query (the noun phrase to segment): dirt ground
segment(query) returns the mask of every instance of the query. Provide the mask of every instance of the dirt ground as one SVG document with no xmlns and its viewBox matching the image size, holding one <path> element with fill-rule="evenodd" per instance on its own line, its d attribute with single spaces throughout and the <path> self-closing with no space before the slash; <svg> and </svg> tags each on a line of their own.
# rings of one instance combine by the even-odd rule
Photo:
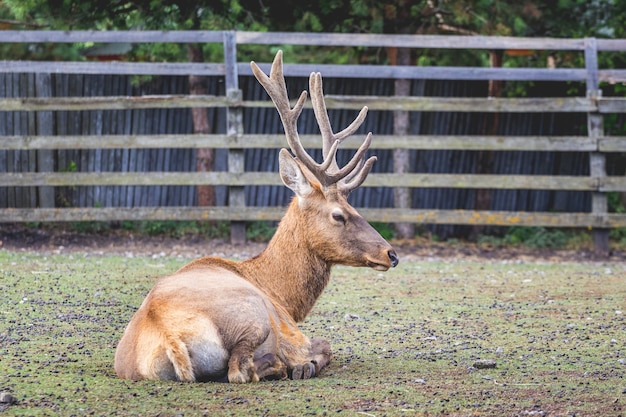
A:
<svg viewBox="0 0 626 417">
<path fill-rule="evenodd" d="M 0 224 L 0 252 L 5 249 L 8 269 L 22 257 L 30 262 L 16 271 L 0 271 L 0 277 L 5 278 L 0 299 L 5 327 L 0 330 L 0 342 L 5 342 L 0 383 L 0 412 L 42 415 L 56 414 L 149 415 L 136 409 L 159 409 L 163 414 L 224 415 L 292 415 L 295 408 L 303 414 L 316 415 L 346 411 L 348 415 L 460 415 L 560 416 L 623 415 L 620 340 L 623 329 L 623 275 L 626 253 L 618 250 L 604 260 L 589 250 L 552 250 L 517 247 L 494 248 L 468 243 L 442 243 L 423 240 L 392 242 L 407 267 L 394 281 L 370 272 L 366 282 L 358 273 L 343 271 L 340 285 L 333 286 L 302 327 L 332 341 L 337 356 L 320 381 L 310 385 L 288 384 L 277 381 L 258 386 L 131 384 L 113 378 L 112 347 L 149 286 L 149 279 L 131 288 L 121 274 L 133 264 L 146 276 L 146 264 L 166 264 L 165 260 L 128 259 L 125 263 L 106 255 L 192 258 L 210 255 L 241 259 L 259 254 L 267 245 L 261 241 L 232 246 L 228 241 L 192 235 L 181 238 L 145 235 L 118 230 L 87 234 L 60 228 L 32 228 Z M 76 263 L 70 256 L 45 258 L 50 254 L 90 254 Z M 94 278 L 94 285 L 82 285 L 87 275 Z M 21 281 L 20 273 L 36 279 Z M 445 268 L 432 261 L 444 259 Z M 484 369 L 478 359 L 488 360 Z M 458 285 L 467 276 L 468 285 Z M 327 396 L 331 388 L 337 395 Z"/>
<path fill-rule="evenodd" d="M 176 238 L 165 236 L 152 236 L 125 231 L 111 230 L 99 233 L 84 233 L 58 228 L 31 228 L 18 225 L 0 225 L 0 249 L 48 254 L 55 254 L 77 252 L 98 255 L 112 254 L 129 256 L 180 257 L 192 259 L 204 256 L 218 256 L 239 259 L 245 259 L 259 254 L 266 246 L 266 242 L 248 242 L 242 245 L 233 245 L 226 239 L 210 239 L 195 235 Z M 426 239 L 404 241 L 391 241 L 401 258 L 413 260 L 425 259 L 456 258 L 497 259 L 516 261 L 542 261 L 561 262 L 565 261 L 592 262 L 596 261 L 609 262 L 626 262 L 626 250 L 612 250 L 609 257 L 598 256 L 589 248 L 573 250 L 559 250 L 543 248 L 509 247 L 492 247 L 465 242 L 455 243 L 434 242 Z"/>
</svg>

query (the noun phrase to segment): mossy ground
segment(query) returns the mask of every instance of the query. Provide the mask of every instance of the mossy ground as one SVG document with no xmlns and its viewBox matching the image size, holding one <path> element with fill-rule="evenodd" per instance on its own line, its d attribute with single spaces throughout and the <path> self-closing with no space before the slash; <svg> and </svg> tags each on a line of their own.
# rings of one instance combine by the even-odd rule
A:
<svg viewBox="0 0 626 417">
<path fill-rule="evenodd" d="M 116 378 L 112 367 L 115 346 L 127 322 L 157 277 L 174 271 L 187 260 L 167 257 L 88 256 L 83 254 L 45 255 L 0 250 L 0 392 L 10 392 L 19 403 L 0 406 L 3 415 L 138 415 L 142 416 L 251 415 L 283 416 L 318 415 L 424 416 L 429 415 L 468 416 L 616 416 L 626 414 L 626 319 L 626 263 L 520 262 L 497 260 L 454 260 L 406 261 L 387 273 L 343 267 L 335 268 L 331 283 L 302 327 L 306 335 L 326 337 L 334 348 L 334 360 L 318 379 L 303 381 L 274 381 L 241 386 L 216 383 L 191 384 L 157 381 L 132 382 Z M 485 358 L 496 362 L 496 368 L 476 369 L 472 365 Z"/>
</svg>

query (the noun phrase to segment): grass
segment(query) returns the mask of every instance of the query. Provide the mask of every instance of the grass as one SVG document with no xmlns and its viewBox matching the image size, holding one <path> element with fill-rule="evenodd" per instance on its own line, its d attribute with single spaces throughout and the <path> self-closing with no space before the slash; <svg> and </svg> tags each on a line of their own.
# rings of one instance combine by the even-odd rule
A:
<svg viewBox="0 0 626 417">
<path fill-rule="evenodd" d="M 526 263 L 461 260 L 406 262 L 388 273 L 343 267 L 336 268 L 331 283 L 302 327 L 309 336 L 323 336 L 331 342 L 336 357 L 320 378 L 306 381 L 273 381 L 242 386 L 216 383 L 192 384 L 158 381 L 132 382 L 116 378 L 112 366 L 115 346 L 128 320 L 158 276 L 177 270 L 186 260 L 174 258 L 70 255 L 38 255 L 0 250 L 0 392 L 9 392 L 20 402 L 10 406 L 0 404 L 2 415 L 107 415 L 111 416 L 218 415 L 288 416 L 292 415 L 447 416 L 617 416 L 626 414 L 626 350 L 624 345 L 626 297 L 626 266 L 622 263 Z M 472 366 L 480 359 L 494 360 L 496 368 L 478 370 Z"/>
</svg>

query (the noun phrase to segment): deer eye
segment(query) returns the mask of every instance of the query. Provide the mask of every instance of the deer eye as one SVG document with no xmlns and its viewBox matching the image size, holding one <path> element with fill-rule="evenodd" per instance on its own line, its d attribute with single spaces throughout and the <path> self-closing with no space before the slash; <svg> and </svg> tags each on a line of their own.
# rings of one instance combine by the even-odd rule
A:
<svg viewBox="0 0 626 417">
<path fill-rule="evenodd" d="M 340 211 L 333 211 L 332 214 L 332 219 L 336 222 L 344 224 L 346 223 L 346 219 L 342 212 Z"/>
</svg>

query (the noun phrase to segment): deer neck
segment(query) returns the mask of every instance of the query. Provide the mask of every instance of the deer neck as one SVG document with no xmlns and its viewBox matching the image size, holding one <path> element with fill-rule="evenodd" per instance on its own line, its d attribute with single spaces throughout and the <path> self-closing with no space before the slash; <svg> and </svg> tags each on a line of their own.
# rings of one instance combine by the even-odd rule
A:
<svg viewBox="0 0 626 417">
<path fill-rule="evenodd" d="M 300 211 L 296 198 L 290 205 L 266 249 L 259 256 L 243 262 L 240 266 L 240 270 L 246 278 L 254 283 L 287 311 L 296 322 L 302 321 L 310 311 L 328 283 L 330 276 L 331 264 L 325 260 L 311 249 L 306 234 L 306 220 Z"/>
</svg>

